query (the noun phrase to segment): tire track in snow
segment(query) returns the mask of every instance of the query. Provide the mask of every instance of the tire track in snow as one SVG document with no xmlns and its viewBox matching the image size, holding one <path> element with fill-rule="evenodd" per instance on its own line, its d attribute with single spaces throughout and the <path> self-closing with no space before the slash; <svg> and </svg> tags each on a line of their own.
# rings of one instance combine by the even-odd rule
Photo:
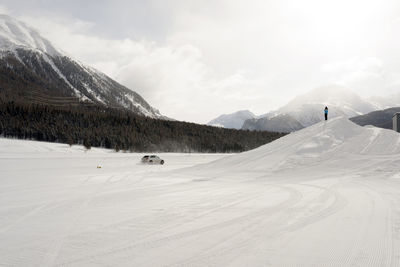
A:
<svg viewBox="0 0 400 267">
<path fill-rule="evenodd" d="M 112 174 L 107 180 L 99 185 L 94 191 L 78 208 L 76 212 L 76 215 L 63 232 L 63 234 L 54 240 L 54 244 L 52 245 L 50 250 L 45 256 L 40 266 L 53 266 L 62 248 L 65 241 L 68 237 L 69 233 L 78 222 L 82 215 L 84 210 L 86 209 L 89 204 L 100 192 L 114 177 Z"/>
<path fill-rule="evenodd" d="M 50 210 L 55 209 L 65 204 L 75 200 L 81 199 L 81 197 L 76 197 L 78 198 L 72 198 L 64 200 L 57 201 L 55 202 L 37 205 L 34 206 L 37 206 L 16 220 L 11 224 L 7 226 L 2 229 L 0 229 L 0 234 L 6 232 L 12 228 L 16 225 L 20 223 L 42 211 Z M 29 207 L 33 205 L 26 205 L 28 206 L 22 206 L 13 207 L 11 208 Z M 90 179 L 95 176 L 89 176 L 85 181 Z M 74 186 L 70 188 L 67 189 L 73 189 L 79 186 Z M 81 184 L 83 185 L 85 182 Z"/>
<path fill-rule="evenodd" d="M 28 212 L 27 213 L 16 220 L 11 224 L 1 229 L 0 230 L 0 234 L 2 234 L 6 233 L 6 232 L 14 227 L 18 224 L 24 221 L 32 216 L 36 214 L 42 210 L 49 205 L 45 204 L 42 204 L 44 205 L 40 205 Z"/>
<path fill-rule="evenodd" d="M 359 265 L 360 260 L 360 256 L 363 257 L 360 253 L 361 253 L 360 248 L 364 246 L 366 239 L 368 235 L 368 231 L 371 227 L 371 221 L 373 220 L 374 212 L 375 207 L 370 195 L 368 192 L 363 192 L 366 197 L 367 195 L 371 204 L 370 206 L 369 204 L 370 210 L 362 209 L 363 214 L 368 213 L 367 217 L 361 221 L 361 224 L 358 224 L 356 236 L 353 239 L 352 245 L 348 247 L 347 252 L 345 256 L 341 261 L 341 265 L 346 266 L 355 266 Z M 339 259 L 333 253 L 331 259 Z M 355 183 L 357 186 L 357 188 L 361 188 L 362 184 Z"/>
<path fill-rule="evenodd" d="M 294 206 L 282 212 L 282 214 L 276 219 L 269 222 L 265 222 L 266 219 L 256 222 L 250 226 L 254 230 L 253 235 L 254 238 L 248 238 L 241 241 L 232 247 L 228 242 L 231 238 L 226 239 L 224 242 L 229 244 L 227 248 L 216 249 L 213 247 L 201 254 L 171 265 L 172 266 L 187 266 L 198 265 L 202 266 L 211 264 L 210 261 L 218 257 L 225 256 L 235 250 L 234 257 L 238 257 L 240 250 L 247 250 L 251 247 L 250 243 L 257 244 L 261 240 L 277 238 L 288 231 L 294 231 L 324 218 L 336 212 L 344 207 L 342 200 L 336 193 L 332 193 L 330 189 L 325 188 L 312 185 L 300 184 L 292 184 L 295 185 L 299 185 L 315 187 L 324 191 L 318 198 L 328 199 L 333 196 L 334 200 L 333 203 L 323 210 L 314 215 L 307 217 L 300 221 L 290 224 L 285 224 L 296 212 L 296 207 Z M 264 230 L 264 232 L 260 234 L 259 230 L 261 223 Z M 225 261 L 221 265 L 229 264 Z M 247 225 L 244 230 L 248 228 Z"/>
<path fill-rule="evenodd" d="M 286 222 L 289 217 L 288 213 L 282 213 L 280 212 L 286 208 L 289 208 L 297 203 L 303 196 L 300 192 L 295 190 L 290 187 L 278 186 L 280 187 L 291 190 L 292 194 L 298 196 L 291 200 L 289 200 L 274 207 L 271 210 L 263 209 L 253 213 L 258 213 L 257 216 L 249 216 L 246 221 L 247 224 L 243 224 L 241 228 L 235 232 L 237 233 L 248 232 L 253 229 L 254 233 L 254 236 L 261 236 L 258 230 L 260 225 L 270 228 L 276 226 L 281 225 Z M 243 248 L 255 239 L 247 239 L 243 240 L 234 246 L 231 246 L 231 240 L 237 238 L 237 236 L 231 234 L 222 241 L 218 242 L 210 247 L 207 247 L 206 251 L 198 255 L 193 256 L 186 259 L 177 263 L 172 264 L 167 266 L 189 266 L 196 265 L 196 263 L 200 262 L 200 266 L 210 265 L 210 259 L 213 258 L 230 253 L 235 249 Z M 272 216 L 276 214 L 281 214 L 278 216 L 278 220 L 270 221 Z M 219 248 L 217 247 L 223 245 L 226 243 L 230 244 L 228 248 Z M 226 265 L 226 261 L 224 263 L 220 265 Z"/>
<path fill-rule="evenodd" d="M 289 195 L 287 199 L 278 205 L 265 208 L 228 220 L 198 228 L 171 235 L 153 240 L 135 243 L 108 250 L 92 255 L 87 256 L 62 263 L 60 265 L 84 262 L 89 259 L 93 259 L 97 257 L 101 257 L 124 253 L 131 254 L 133 249 L 153 249 L 164 245 L 174 241 L 194 236 L 227 227 L 236 224 L 257 219 L 261 216 L 263 218 L 267 212 L 270 215 L 280 211 L 285 207 L 293 205 L 302 198 L 302 195 L 298 192 L 289 187 L 277 185 L 269 185 L 272 186 L 277 187 L 289 193 Z"/>
<path fill-rule="evenodd" d="M 176 229 L 183 225 L 194 221 L 200 218 L 227 208 L 235 206 L 248 201 L 254 200 L 262 196 L 265 192 L 257 194 L 257 196 L 253 196 L 245 198 L 241 198 L 240 200 L 232 202 L 226 205 L 223 205 L 213 209 L 205 211 L 189 219 L 184 220 L 183 222 L 179 222 L 178 224 L 174 224 L 163 228 L 159 228 L 158 231 L 150 233 L 139 238 L 138 241 L 143 240 L 150 237 L 159 235 L 161 233 L 168 230 Z M 115 229 L 119 227 L 125 227 L 134 221 L 135 225 L 137 222 L 137 217 L 131 217 L 122 221 L 115 223 L 108 224 L 108 225 L 93 229 L 90 230 L 95 231 L 103 230 L 110 228 Z M 201 199 L 195 204 L 190 204 L 195 206 L 199 203 L 203 203 L 205 199 Z M 238 194 L 238 197 L 242 197 L 242 194 Z"/>
<path fill-rule="evenodd" d="M 379 186 L 375 184 L 376 180 L 368 179 L 359 180 L 359 183 L 368 188 L 371 192 L 374 192 L 375 196 L 372 200 L 380 199 L 386 208 L 384 216 L 377 214 L 382 209 L 376 210 L 375 208 L 373 218 L 382 218 L 386 219 L 384 228 L 385 234 L 378 240 L 379 247 L 378 254 L 376 249 L 369 251 L 368 255 L 376 255 L 369 262 L 374 265 L 397 266 L 399 265 L 399 238 L 396 239 L 396 221 L 395 216 L 397 217 L 397 221 L 400 221 L 400 214 L 392 212 L 399 206 L 400 202 L 399 196 L 397 192 L 391 194 L 387 194 L 393 189 L 393 185 L 387 179 L 379 179 Z M 381 185 L 386 186 L 385 190 Z"/>
<path fill-rule="evenodd" d="M 335 213 L 344 208 L 348 204 L 347 200 L 343 197 L 332 187 L 326 188 L 319 186 L 307 184 L 299 184 L 299 185 L 317 188 L 318 189 L 323 190 L 324 194 L 321 195 L 315 200 L 317 203 L 329 200 L 331 198 L 333 198 L 333 202 L 327 207 L 301 220 L 296 223 L 294 223 L 284 231 L 296 231 L 296 230 L 304 227 L 319 221 Z"/>
</svg>

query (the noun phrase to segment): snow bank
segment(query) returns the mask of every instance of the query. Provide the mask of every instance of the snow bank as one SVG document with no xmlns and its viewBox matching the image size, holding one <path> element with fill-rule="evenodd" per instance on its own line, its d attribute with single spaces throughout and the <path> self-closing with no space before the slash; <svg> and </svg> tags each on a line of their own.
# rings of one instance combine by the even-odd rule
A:
<svg viewBox="0 0 400 267">
<path fill-rule="evenodd" d="M 375 160 L 376 156 L 387 159 L 388 164 L 394 160 L 398 160 L 400 151 L 400 134 L 394 131 L 372 127 L 360 127 L 344 117 L 338 117 L 328 121 L 324 121 L 299 131 L 292 133 L 273 142 L 260 147 L 256 149 L 216 161 L 203 166 L 198 166 L 197 170 L 209 170 L 215 169 L 221 171 L 231 171 L 232 169 L 238 172 L 256 171 L 265 173 L 272 172 L 279 172 L 308 167 L 321 169 L 325 167 L 334 168 L 335 164 L 340 168 L 347 166 L 352 162 L 352 168 L 356 167 L 356 165 L 365 166 L 371 159 Z"/>
</svg>

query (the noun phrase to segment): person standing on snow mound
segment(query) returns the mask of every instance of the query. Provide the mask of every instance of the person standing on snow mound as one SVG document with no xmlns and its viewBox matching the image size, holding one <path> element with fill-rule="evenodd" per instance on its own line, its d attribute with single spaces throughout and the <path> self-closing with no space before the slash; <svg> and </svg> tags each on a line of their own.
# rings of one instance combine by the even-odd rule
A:
<svg viewBox="0 0 400 267">
<path fill-rule="evenodd" d="M 328 107 L 325 107 L 324 111 L 325 117 L 326 122 L 328 119 Z"/>
</svg>

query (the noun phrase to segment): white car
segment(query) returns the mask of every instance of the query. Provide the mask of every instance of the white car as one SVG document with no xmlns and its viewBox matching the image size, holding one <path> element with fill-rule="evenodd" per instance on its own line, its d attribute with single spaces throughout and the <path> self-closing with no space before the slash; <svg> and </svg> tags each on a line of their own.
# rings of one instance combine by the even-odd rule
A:
<svg viewBox="0 0 400 267">
<path fill-rule="evenodd" d="M 159 157 L 155 155 L 147 155 L 143 156 L 141 160 L 143 164 L 144 163 L 155 164 L 159 164 L 163 165 L 164 164 L 164 160 Z"/>
</svg>

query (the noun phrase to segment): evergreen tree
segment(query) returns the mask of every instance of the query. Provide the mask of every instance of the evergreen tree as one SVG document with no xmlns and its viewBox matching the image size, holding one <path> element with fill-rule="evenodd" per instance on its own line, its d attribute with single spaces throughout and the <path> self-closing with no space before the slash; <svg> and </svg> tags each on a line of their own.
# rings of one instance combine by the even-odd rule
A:
<svg viewBox="0 0 400 267">
<path fill-rule="evenodd" d="M 184 122 L 153 119 L 136 115 L 128 111 L 112 109 L 101 106 L 57 106 L 27 103 L 23 101 L 5 101 L 0 91 L 0 135 L 7 137 L 16 137 L 22 139 L 32 139 L 42 141 L 66 143 L 70 145 L 75 144 L 83 144 L 88 150 L 92 147 L 103 147 L 113 149 L 139 152 L 143 151 L 184 152 L 207 152 L 212 153 L 221 152 L 225 153 L 234 152 L 239 152 L 252 149 L 281 137 L 285 134 L 267 132 L 227 129 Z"/>
</svg>

